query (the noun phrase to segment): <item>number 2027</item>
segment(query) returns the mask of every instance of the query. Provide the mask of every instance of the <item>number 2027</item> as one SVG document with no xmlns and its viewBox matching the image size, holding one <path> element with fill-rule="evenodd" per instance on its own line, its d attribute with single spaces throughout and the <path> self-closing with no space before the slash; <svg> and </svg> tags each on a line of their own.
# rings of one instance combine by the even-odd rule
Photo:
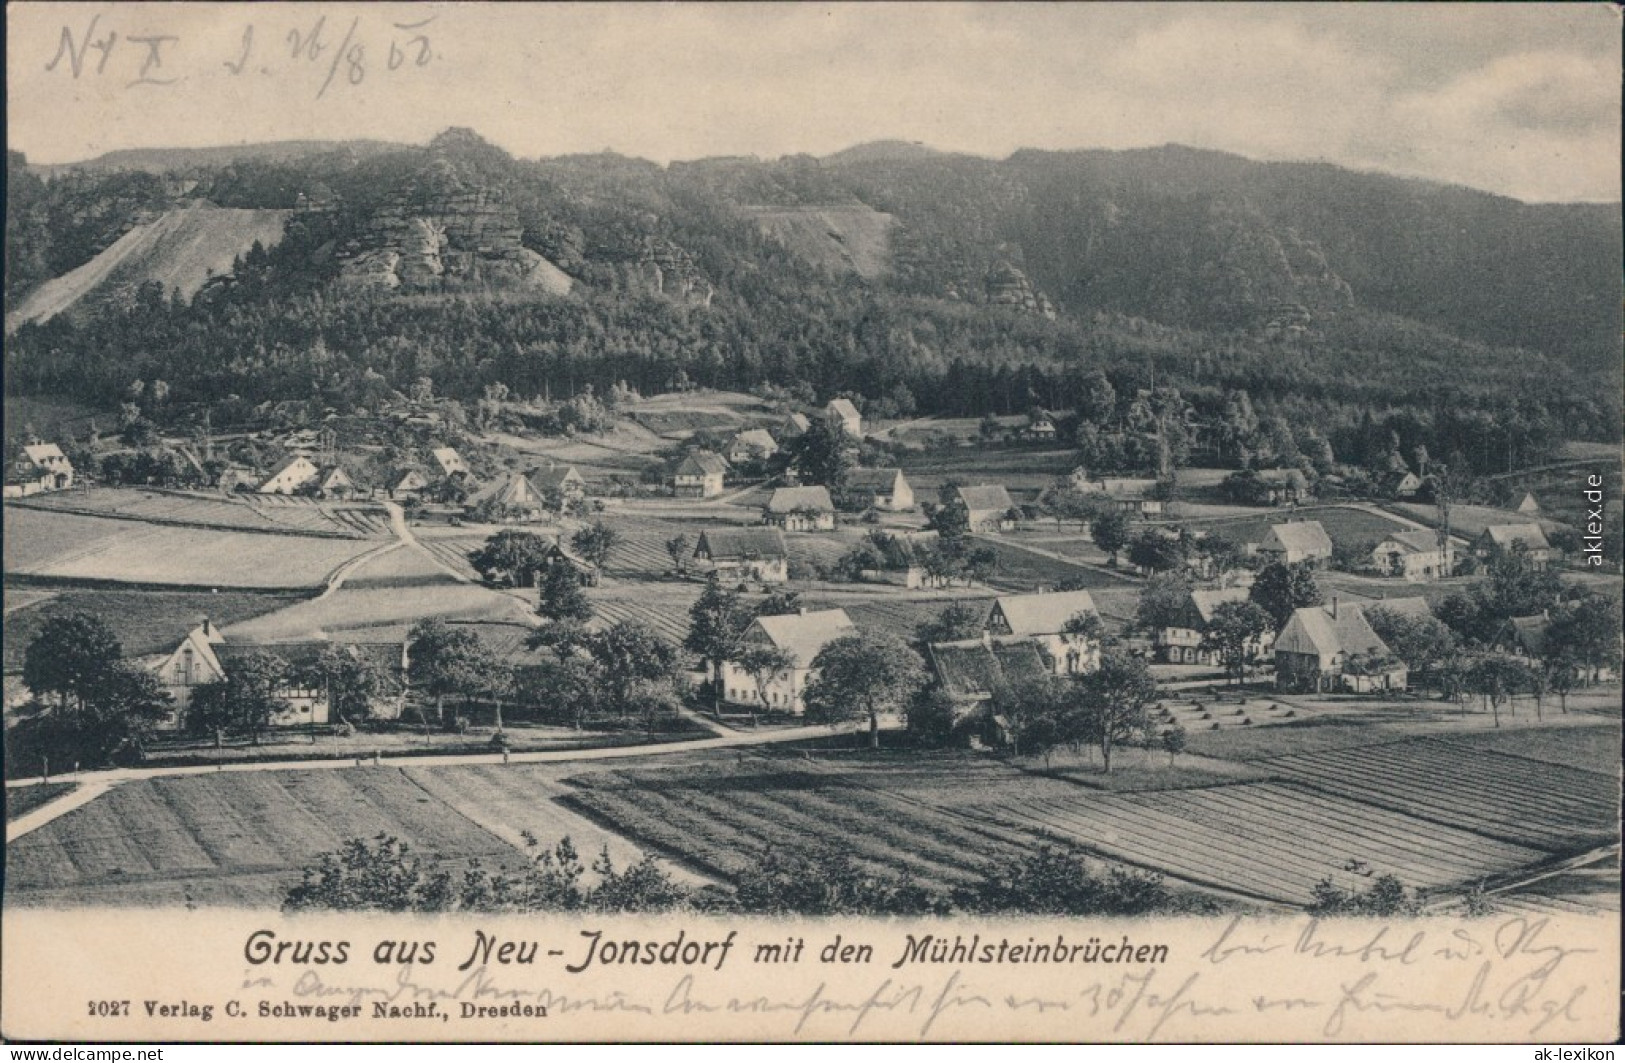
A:
<svg viewBox="0 0 1625 1063">
<path fill-rule="evenodd" d="M 92 1001 L 87 1003 L 90 1017 L 127 1017 L 129 1013 L 129 1001 Z"/>
</svg>

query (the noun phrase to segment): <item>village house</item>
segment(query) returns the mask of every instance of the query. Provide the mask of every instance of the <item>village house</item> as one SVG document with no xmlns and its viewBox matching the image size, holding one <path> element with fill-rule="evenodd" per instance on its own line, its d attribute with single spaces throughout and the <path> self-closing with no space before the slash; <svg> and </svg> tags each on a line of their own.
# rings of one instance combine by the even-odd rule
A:
<svg viewBox="0 0 1625 1063">
<path fill-rule="evenodd" d="M 1319 521 L 1299 521 L 1285 524 L 1272 525 L 1264 539 L 1257 547 L 1257 552 L 1268 561 L 1280 562 L 1289 565 L 1305 562 L 1320 564 L 1332 557 L 1332 542 Z"/>
<path fill-rule="evenodd" d="M 1391 532 L 1372 551 L 1371 558 L 1373 566 L 1384 575 L 1402 578 L 1410 582 L 1423 582 L 1451 576 L 1454 566 L 1453 547 L 1448 543 L 1441 549 L 1436 532 L 1425 530 Z"/>
<path fill-rule="evenodd" d="M 256 490 L 262 478 L 256 470 L 244 465 L 232 464 L 221 471 L 215 481 L 215 487 L 223 493 L 252 492 Z"/>
<path fill-rule="evenodd" d="M 1527 548 L 1529 562 L 1541 568 L 1550 562 L 1553 552 L 1539 523 L 1512 525 L 1489 525 L 1474 542 L 1472 548 L 1473 552 L 1479 559 L 1487 561 L 1503 553 L 1510 553 L 1517 545 Z"/>
<path fill-rule="evenodd" d="M 796 438 L 804 434 L 810 426 L 810 420 L 806 415 L 798 412 L 791 412 L 786 417 L 779 428 L 779 438 L 781 442 Z"/>
<path fill-rule="evenodd" d="M 547 513 L 545 498 L 524 474 L 514 471 L 485 486 L 468 498 L 465 504 L 465 511 L 476 516 L 500 521 L 531 522 L 541 520 Z"/>
<path fill-rule="evenodd" d="M 563 503 L 567 506 L 578 502 L 586 496 L 586 482 L 573 465 L 563 466 L 552 466 L 532 471 L 530 478 L 532 485 L 545 496 L 549 492 L 556 491 Z"/>
<path fill-rule="evenodd" d="M 275 494 L 290 495 L 318 478 L 321 470 L 310 458 L 303 456 L 296 456 L 287 460 L 258 485 L 257 492 L 261 494 Z"/>
<path fill-rule="evenodd" d="M 600 576 L 598 567 L 590 561 L 577 555 L 561 541 L 555 539 L 547 548 L 542 557 L 541 567 L 545 569 L 557 565 L 565 565 L 575 572 L 582 587 L 598 586 Z"/>
<path fill-rule="evenodd" d="M 1100 617 L 1089 591 L 1066 591 L 1000 597 L 996 599 L 986 622 L 986 629 L 992 637 L 1016 637 L 1030 639 L 1041 649 L 1049 663 L 1050 671 L 1058 676 L 1083 674 L 1098 669 L 1101 649 L 1100 640 L 1066 630 L 1072 620 L 1085 616 Z"/>
<path fill-rule="evenodd" d="M 735 435 L 724 448 L 723 455 L 730 463 L 738 465 L 764 461 L 778 452 L 778 444 L 766 430 L 758 428 L 743 431 Z"/>
<path fill-rule="evenodd" d="M 838 424 L 845 435 L 857 439 L 862 438 L 862 416 L 850 399 L 838 398 L 830 401 L 825 408 L 826 417 Z"/>
<path fill-rule="evenodd" d="M 822 486 L 776 487 L 763 509 L 763 522 L 791 531 L 832 531 L 836 525 L 835 509 L 828 489 Z"/>
<path fill-rule="evenodd" d="M 1014 507 L 1006 488 L 1001 485 L 978 485 L 974 486 L 957 486 L 952 489 L 947 504 L 960 508 L 965 512 L 969 531 L 985 533 L 1011 529 L 1015 526 L 1012 514 Z"/>
<path fill-rule="evenodd" d="M 448 478 L 460 473 L 471 478 L 473 477 L 473 472 L 455 448 L 448 447 L 432 448 L 431 455 L 443 478 Z"/>
<path fill-rule="evenodd" d="M 1022 437 L 1028 441 L 1039 442 L 1047 442 L 1052 441 L 1056 438 L 1057 430 L 1054 419 L 1047 411 L 1035 411 L 1029 415 L 1029 421 L 1022 430 Z"/>
<path fill-rule="evenodd" d="M 1534 615 L 1508 618 L 1498 630 L 1492 641 L 1494 648 L 1526 660 L 1537 661 L 1543 659 L 1547 653 L 1551 620 L 1549 611 Z"/>
<path fill-rule="evenodd" d="M 734 662 L 723 663 L 719 684 L 723 698 L 728 703 L 797 715 L 805 712 L 803 697 L 806 687 L 817 676 L 811 665 L 825 645 L 840 638 L 857 634 L 857 628 L 842 608 L 756 618 L 741 638 L 746 646 L 769 646 L 787 652 L 794 665 L 783 673 L 760 676 L 752 675 Z"/>
<path fill-rule="evenodd" d="M 952 576 L 944 572 L 933 574 L 921 561 L 921 551 L 935 548 L 940 538 L 938 531 L 928 529 L 890 534 L 888 544 L 884 550 L 885 564 L 879 569 L 862 569 L 858 576 L 865 582 L 880 583 L 912 589 L 946 587 L 952 582 Z"/>
<path fill-rule="evenodd" d="M 858 468 L 847 471 L 842 491 L 859 508 L 870 508 L 891 512 L 911 510 L 915 507 L 915 496 L 900 468 Z"/>
<path fill-rule="evenodd" d="M 331 465 L 322 468 L 319 472 L 316 481 L 317 496 L 325 499 L 352 499 L 358 492 L 354 481 L 342 467 L 337 465 Z"/>
<path fill-rule="evenodd" d="M 391 500 L 403 501 L 420 499 L 429 486 L 428 479 L 421 469 L 411 468 L 400 472 L 387 492 Z"/>
<path fill-rule="evenodd" d="M 700 532 L 693 555 L 696 559 L 709 563 L 717 579 L 722 583 L 751 582 L 763 584 L 782 584 L 788 581 L 788 553 L 782 533 L 776 528 L 708 528 Z"/>
<path fill-rule="evenodd" d="M 1163 512 L 1164 504 L 1157 496 L 1158 481 L 1151 479 L 1106 478 L 1089 483 L 1082 489 L 1089 493 L 1099 494 L 1121 511 L 1130 516 L 1151 517 L 1158 516 Z"/>
<path fill-rule="evenodd" d="M 1297 608 L 1274 642 L 1274 657 L 1277 687 L 1283 691 L 1364 693 L 1405 689 L 1408 677 L 1406 667 L 1373 631 L 1360 606 L 1341 606 L 1335 596 L 1329 605 Z"/>
<path fill-rule="evenodd" d="M 189 632 L 172 651 L 137 659 L 137 663 L 153 673 L 174 702 L 170 714 L 155 725 L 159 731 L 183 730 L 197 688 L 224 679 L 229 675 L 233 662 L 248 653 L 261 652 L 278 657 L 288 665 L 283 684 L 275 692 L 284 705 L 268 722 L 271 727 L 318 726 L 333 722 L 326 691 L 319 686 L 302 683 L 298 677 L 311 673 L 311 666 L 322 653 L 337 644 L 320 640 L 269 644 L 236 643 L 228 641 L 207 618 Z M 403 643 L 374 643 L 341 644 L 341 649 L 353 657 L 371 661 L 383 680 L 384 690 L 371 706 L 374 718 L 398 718 L 405 696 Z"/>
<path fill-rule="evenodd" d="M 1215 610 L 1220 604 L 1245 602 L 1249 600 L 1249 589 L 1244 587 L 1194 590 L 1189 593 L 1175 622 L 1152 633 L 1154 657 L 1159 661 L 1172 664 L 1198 664 L 1209 665 L 1219 663 L 1219 654 L 1201 645 Z M 1250 656 L 1260 658 L 1268 654 L 1274 642 L 1274 632 L 1267 632 L 1246 646 Z"/>
<path fill-rule="evenodd" d="M 1267 504 L 1276 507 L 1296 505 L 1309 497 L 1306 479 L 1299 470 L 1276 468 L 1257 471 L 1255 475 L 1262 495 Z"/>
<path fill-rule="evenodd" d="M 65 490 L 73 485 L 75 477 L 74 466 L 55 443 L 32 443 L 24 446 L 11 468 L 7 470 L 4 492 L 5 497 L 20 497 L 48 491 Z"/>
<path fill-rule="evenodd" d="M 1422 488 L 1422 479 L 1408 469 L 1392 471 L 1384 475 L 1379 482 L 1379 490 L 1384 497 L 1399 499 L 1413 499 Z"/>
<path fill-rule="evenodd" d="M 997 639 L 985 634 L 980 638 L 928 644 L 927 653 L 934 675 L 943 690 L 956 700 L 986 702 L 997 688 L 1017 682 L 1049 676 L 1052 672 L 1049 662 L 1040 651 L 1036 643 L 1027 639 Z"/>
<path fill-rule="evenodd" d="M 1514 510 L 1521 514 L 1532 517 L 1540 517 L 1541 509 L 1537 499 L 1532 493 L 1525 491 Z"/>
<path fill-rule="evenodd" d="M 707 451 L 693 451 L 684 456 L 674 470 L 674 492 L 677 498 L 707 498 L 720 495 L 723 490 L 725 477 L 728 467 L 721 456 Z"/>
</svg>

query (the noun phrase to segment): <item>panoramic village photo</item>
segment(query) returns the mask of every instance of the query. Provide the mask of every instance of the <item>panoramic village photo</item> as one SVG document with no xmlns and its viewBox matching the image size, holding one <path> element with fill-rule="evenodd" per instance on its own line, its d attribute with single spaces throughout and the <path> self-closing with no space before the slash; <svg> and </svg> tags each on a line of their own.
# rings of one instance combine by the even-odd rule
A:
<svg viewBox="0 0 1625 1063">
<path fill-rule="evenodd" d="M 1403 11 L 1198 10 L 1067 6 L 645 10 L 617 56 L 648 119 L 610 92 L 525 117 L 530 82 L 484 82 L 453 5 L 356 20 L 369 52 L 339 52 L 344 27 L 272 5 L 252 26 L 200 8 L 155 66 L 139 11 L 108 4 L 34 20 L 20 91 L 59 92 L 111 78 L 100 128 L 58 96 L 14 97 L 6 176 L 4 551 L 5 905 L 21 908 L 1114 916 L 1304 913 L 1356 916 L 1618 913 L 1622 630 L 1618 34 L 1571 12 L 1503 11 L 1474 34 Z M 1268 118 L 1219 123 L 1154 88 L 1233 31 L 1271 71 L 1213 66 L 1223 106 Z M 862 33 L 896 93 L 817 95 L 856 59 L 817 59 L 839 33 Z M 263 79 L 325 111 L 174 94 L 263 65 Z M 1373 61 L 1349 97 L 1296 91 L 1321 47 Z M 959 27 L 939 60 L 902 43 L 942 18 Z M 511 19 L 567 20 L 594 56 L 590 11 L 516 10 Z M 960 86 L 985 74 L 979 49 L 999 58 L 1010 88 Z M 1087 62 L 1065 63 L 1046 41 L 1094 42 Z M 1523 60 L 1552 64 L 1537 78 L 1483 77 Z M 693 102 L 707 75 L 739 114 Z M 929 107 L 907 72 L 938 62 Z M 1451 41 L 1446 61 L 1394 28 Z M 1113 125 L 1112 90 L 1144 107 Z M 758 58 L 709 76 L 730 47 Z M 154 107 L 151 130 L 118 119 Z"/>
</svg>

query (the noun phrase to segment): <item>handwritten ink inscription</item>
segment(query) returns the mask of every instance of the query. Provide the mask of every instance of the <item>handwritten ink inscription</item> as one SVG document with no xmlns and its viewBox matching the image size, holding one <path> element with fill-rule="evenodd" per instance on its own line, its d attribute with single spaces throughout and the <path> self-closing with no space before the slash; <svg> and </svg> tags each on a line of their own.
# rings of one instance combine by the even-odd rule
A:
<svg viewBox="0 0 1625 1063">
<path fill-rule="evenodd" d="M 102 79 L 126 89 L 169 87 L 219 74 L 227 79 L 312 74 L 314 97 L 319 100 L 336 88 L 362 85 L 370 78 L 399 78 L 443 60 L 431 35 L 438 15 L 400 22 L 358 16 L 332 23 L 326 14 L 312 14 L 296 24 L 275 26 L 247 21 L 227 54 L 176 33 L 127 32 L 97 13 L 77 25 L 63 24 L 44 70 L 72 81 Z"/>
</svg>

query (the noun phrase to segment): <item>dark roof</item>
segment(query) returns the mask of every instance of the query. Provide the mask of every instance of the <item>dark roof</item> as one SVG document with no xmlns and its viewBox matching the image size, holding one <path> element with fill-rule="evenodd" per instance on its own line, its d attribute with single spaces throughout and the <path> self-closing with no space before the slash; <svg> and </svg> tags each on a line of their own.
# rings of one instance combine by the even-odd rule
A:
<svg viewBox="0 0 1625 1063">
<path fill-rule="evenodd" d="M 978 640 L 931 644 L 928 648 L 933 667 L 941 684 L 952 696 L 975 697 L 991 693 L 998 685 L 1047 674 L 1048 670 L 1036 643 L 1026 639 L 995 640 L 991 644 Z"/>
<path fill-rule="evenodd" d="M 687 454 L 677 466 L 676 473 L 682 475 L 721 475 L 727 471 L 728 466 L 721 456 L 707 451 L 697 451 Z"/>
<path fill-rule="evenodd" d="M 787 550 L 782 532 L 777 528 L 752 527 L 748 528 L 709 528 L 700 533 L 696 546 L 696 556 L 708 555 L 711 560 L 750 560 L 787 557 Z"/>
<path fill-rule="evenodd" d="M 854 468 L 846 473 L 844 483 L 849 490 L 863 488 L 879 491 L 891 491 L 902 474 L 899 468 Z"/>
</svg>

